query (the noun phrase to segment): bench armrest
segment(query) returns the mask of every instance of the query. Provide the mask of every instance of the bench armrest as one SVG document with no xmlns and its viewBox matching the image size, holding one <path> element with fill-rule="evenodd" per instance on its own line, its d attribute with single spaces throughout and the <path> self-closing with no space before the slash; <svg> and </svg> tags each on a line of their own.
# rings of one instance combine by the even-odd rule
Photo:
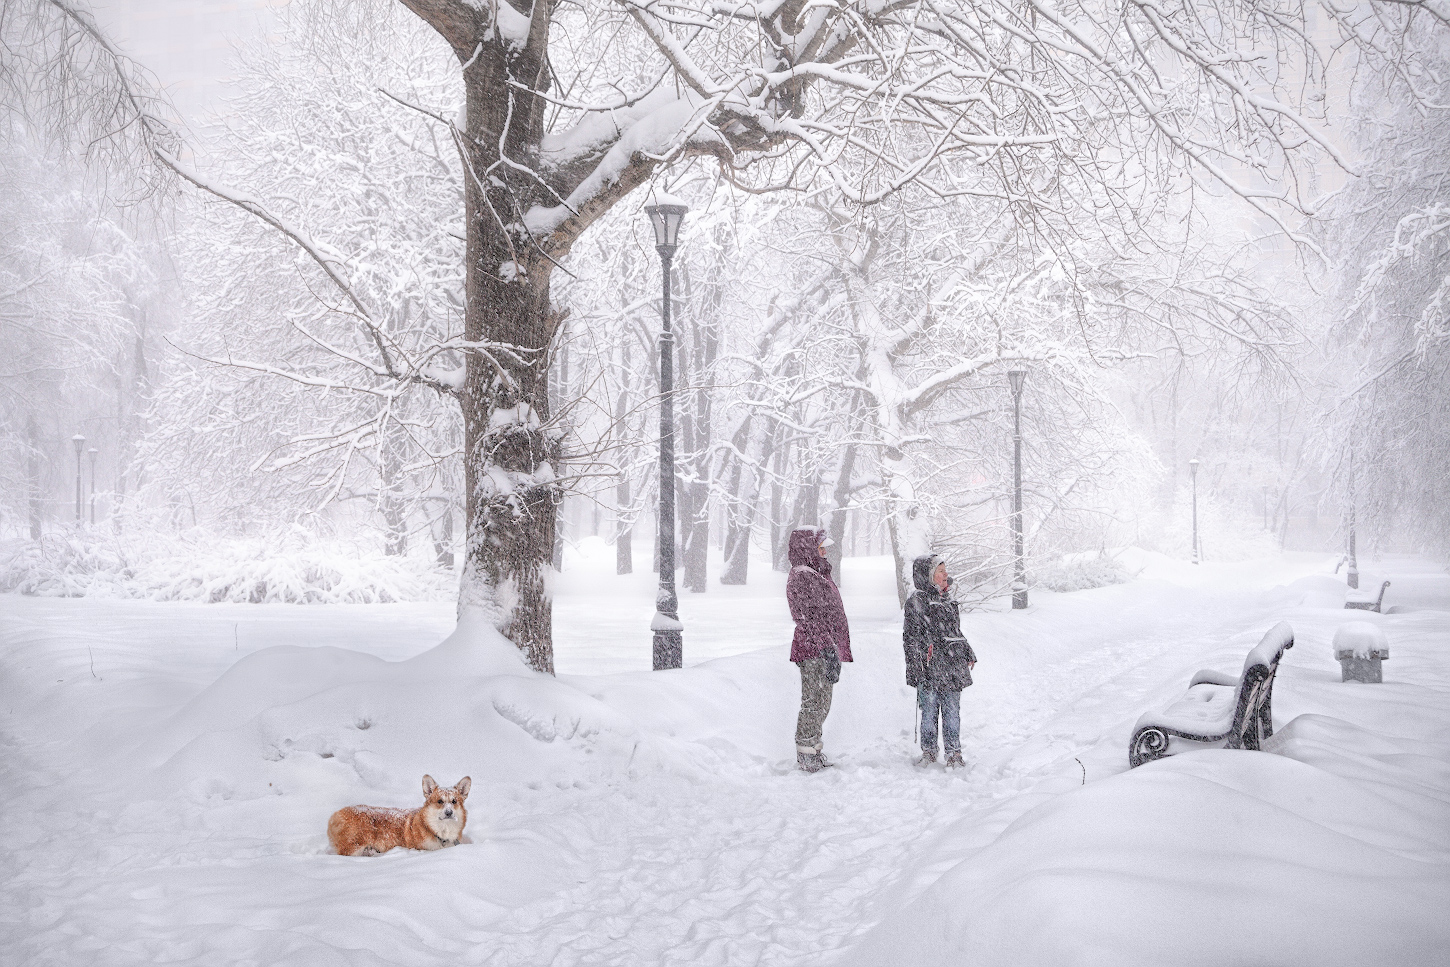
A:
<svg viewBox="0 0 1450 967">
<path fill-rule="evenodd" d="M 1238 676 L 1207 669 L 1196 672 L 1190 683 L 1190 688 L 1199 684 L 1211 684 L 1232 687 L 1236 687 L 1240 680 Z"/>
</svg>

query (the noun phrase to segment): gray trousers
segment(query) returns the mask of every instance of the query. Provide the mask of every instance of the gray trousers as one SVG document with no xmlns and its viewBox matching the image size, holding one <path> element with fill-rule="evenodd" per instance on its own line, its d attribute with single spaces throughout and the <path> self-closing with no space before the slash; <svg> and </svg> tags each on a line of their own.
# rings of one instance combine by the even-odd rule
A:
<svg viewBox="0 0 1450 967">
<path fill-rule="evenodd" d="M 809 659 L 797 663 L 801 674 L 801 703 L 796 732 L 796 745 L 802 750 L 820 751 L 822 747 L 822 729 L 831 705 L 833 684 L 830 679 L 831 663 L 824 659 Z"/>
</svg>

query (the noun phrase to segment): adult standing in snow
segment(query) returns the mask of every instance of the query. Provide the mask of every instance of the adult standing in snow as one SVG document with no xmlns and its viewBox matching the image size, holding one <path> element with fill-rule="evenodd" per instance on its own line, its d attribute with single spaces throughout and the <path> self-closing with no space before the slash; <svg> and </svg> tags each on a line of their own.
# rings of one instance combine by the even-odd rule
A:
<svg viewBox="0 0 1450 967">
<path fill-rule="evenodd" d="M 972 684 L 971 670 L 977 658 L 961 631 L 958 603 L 946 596 L 951 583 L 944 561 L 936 555 L 922 555 L 913 561 L 913 579 L 915 590 L 906 602 L 903 633 L 907 683 L 916 689 L 921 718 L 921 755 L 916 764 L 925 765 L 936 762 L 939 717 L 947 765 L 951 767 L 963 766 L 960 737 L 960 697 L 962 689 Z"/>
<path fill-rule="evenodd" d="M 796 730 L 797 760 L 800 769 L 813 773 L 830 764 L 823 754 L 823 725 L 830 708 L 833 686 L 839 680 L 841 662 L 852 662 L 848 625 L 841 596 L 832 578 L 832 569 L 826 555 L 830 540 L 822 528 L 795 529 L 789 536 L 788 557 L 791 568 L 786 586 L 788 605 L 796 625 L 790 658 L 799 667 L 801 678 L 801 703 Z"/>
</svg>

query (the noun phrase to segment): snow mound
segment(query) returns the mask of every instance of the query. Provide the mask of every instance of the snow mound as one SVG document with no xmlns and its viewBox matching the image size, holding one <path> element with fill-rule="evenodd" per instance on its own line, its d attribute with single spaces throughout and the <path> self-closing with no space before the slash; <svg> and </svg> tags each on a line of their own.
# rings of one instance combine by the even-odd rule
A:
<svg viewBox="0 0 1450 967">
<path fill-rule="evenodd" d="M 396 663 L 340 648 L 283 646 L 264 649 L 242 659 L 144 738 L 137 752 L 150 768 L 141 779 L 152 795 L 174 789 L 238 800 L 324 789 L 335 806 L 363 802 L 414 806 L 421 775 L 427 773 L 449 784 L 468 773 L 480 781 L 595 780 L 628 770 L 643 739 L 628 718 L 572 685 L 527 669 L 516 648 L 478 616 L 468 615 L 448 639 L 414 658 Z"/>
<path fill-rule="evenodd" d="M 1333 640 L 1333 648 L 1336 658 L 1346 656 L 1361 659 L 1369 659 L 1376 656 L 1385 657 L 1388 653 L 1389 645 L 1388 638 L 1382 628 L 1368 621 L 1356 620 L 1344 624 L 1336 630 Z"/>
<path fill-rule="evenodd" d="M 1196 751 L 1149 764 L 1056 797 L 1028 812 L 869 932 L 841 964 L 927 963 L 1002 964 L 1222 965 L 1227 963 L 1336 964 L 1443 963 L 1443 911 L 1450 907 L 1450 803 L 1422 782 L 1426 770 L 1446 778 L 1447 765 L 1426 756 L 1414 741 L 1387 738 L 1325 716 L 1304 715 L 1291 722 L 1272 740 L 1276 755 L 1242 751 Z M 1356 903 L 1368 877 L 1376 884 L 1373 904 Z M 954 837 L 969 841 L 973 831 L 960 826 L 945 833 L 945 851 Z"/>
</svg>

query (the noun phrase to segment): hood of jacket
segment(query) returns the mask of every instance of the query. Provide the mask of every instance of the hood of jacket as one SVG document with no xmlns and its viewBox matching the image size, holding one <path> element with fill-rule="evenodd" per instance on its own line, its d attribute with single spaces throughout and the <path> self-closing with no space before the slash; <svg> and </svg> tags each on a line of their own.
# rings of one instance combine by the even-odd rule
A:
<svg viewBox="0 0 1450 967">
<path fill-rule="evenodd" d="M 945 563 L 939 555 L 921 555 L 914 560 L 912 573 L 914 586 L 917 590 L 931 594 L 937 594 L 941 593 L 932 579 L 932 575 L 938 565 Z"/>
<path fill-rule="evenodd" d="M 804 528 L 791 531 L 788 543 L 788 561 L 793 566 L 806 566 L 829 577 L 831 573 L 831 567 L 828 561 L 819 555 L 819 546 L 824 534 L 823 530 L 815 528 Z"/>
</svg>

